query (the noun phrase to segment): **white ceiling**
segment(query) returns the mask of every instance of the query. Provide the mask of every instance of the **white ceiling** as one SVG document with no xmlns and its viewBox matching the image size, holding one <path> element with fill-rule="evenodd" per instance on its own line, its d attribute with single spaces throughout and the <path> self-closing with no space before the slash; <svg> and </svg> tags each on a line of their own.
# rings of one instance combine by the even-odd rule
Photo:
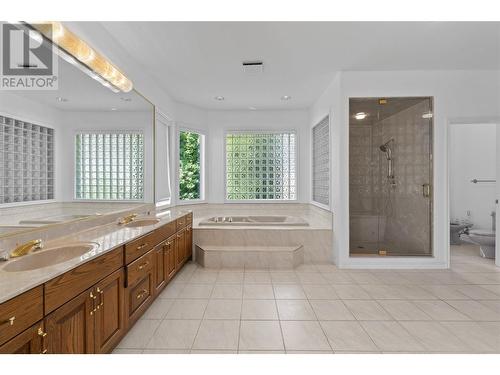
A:
<svg viewBox="0 0 500 375">
<path fill-rule="evenodd" d="M 314 102 L 330 83 L 338 70 L 430 70 L 453 69 L 500 69 L 500 23 L 416 22 L 411 23 L 389 22 L 195 22 L 101 22 L 103 26 L 130 55 L 176 100 L 208 109 L 246 109 L 251 106 L 262 109 L 307 108 Z M 265 66 L 263 75 L 247 76 L 242 72 L 241 61 L 263 59 Z M 284 95 L 292 95 L 292 100 L 284 102 L 279 99 Z M 220 102 L 213 99 L 220 94 L 226 99 Z"/>
</svg>

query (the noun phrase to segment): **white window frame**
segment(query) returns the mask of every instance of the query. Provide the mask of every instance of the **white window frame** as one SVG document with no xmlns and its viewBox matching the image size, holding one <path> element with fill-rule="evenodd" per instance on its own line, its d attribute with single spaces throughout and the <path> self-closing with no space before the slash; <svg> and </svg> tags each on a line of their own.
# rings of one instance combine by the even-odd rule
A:
<svg viewBox="0 0 500 375">
<path fill-rule="evenodd" d="M 166 127 L 167 139 L 166 147 L 167 155 L 167 175 L 169 196 L 161 197 L 159 195 L 156 186 L 154 186 L 155 198 L 155 205 L 159 210 L 173 206 L 174 202 L 174 190 L 172 184 L 173 179 L 172 170 L 175 170 L 173 163 L 175 159 L 172 154 L 172 150 L 175 150 L 175 123 L 169 116 L 157 109 L 155 113 L 155 129 L 154 138 L 155 146 L 154 144 L 155 153 L 156 154 L 159 145 L 158 143 L 157 124 L 160 123 L 161 125 Z M 157 160 L 155 154 L 154 158 L 154 184 L 156 185 Z"/>
<path fill-rule="evenodd" d="M 311 203 L 316 206 L 323 209 L 327 210 L 331 210 L 332 204 L 332 153 L 331 146 L 332 142 L 331 131 L 331 114 L 327 113 L 324 117 L 323 115 L 320 120 L 316 122 L 314 126 L 311 127 L 310 132 L 310 150 L 311 158 L 310 162 L 311 168 L 311 180 L 310 185 Z M 326 119 L 324 118 L 328 118 L 328 131 L 329 137 L 328 141 L 329 153 L 328 163 L 329 175 L 329 203 L 328 205 L 318 202 L 314 200 L 314 146 L 313 129 Z"/>
<path fill-rule="evenodd" d="M 176 144 L 175 151 L 176 155 L 175 159 L 176 163 L 175 170 L 176 171 L 175 178 L 175 186 L 177 205 L 185 205 L 206 203 L 206 169 L 207 135 L 205 131 L 183 124 L 178 127 L 176 134 Z M 192 132 L 201 135 L 200 144 L 200 198 L 196 199 L 180 199 L 180 191 L 179 187 L 180 179 L 180 132 Z"/>
<path fill-rule="evenodd" d="M 291 204 L 299 202 L 299 187 L 300 175 L 299 167 L 300 153 L 299 144 L 300 146 L 299 132 L 294 128 L 289 129 L 269 130 L 244 130 L 240 129 L 236 130 L 226 129 L 224 132 L 224 139 L 223 137 L 224 147 L 224 203 L 257 203 L 261 204 L 272 203 L 277 204 L 275 203 Z M 236 134 L 234 133 L 251 134 L 271 134 L 294 133 L 296 142 L 295 149 L 296 187 L 296 195 L 295 199 L 290 199 L 286 200 L 282 199 L 262 199 L 230 200 L 227 199 L 227 149 L 226 138 L 228 134 Z"/>
<path fill-rule="evenodd" d="M 80 202 L 98 203 L 99 202 L 145 202 L 146 192 L 145 188 L 146 184 L 146 170 L 145 172 L 146 164 L 145 162 L 146 158 L 146 138 L 143 129 L 128 129 L 124 130 L 116 129 L 80 129 L 74 131 L 72 140 L 73 148 L 73 201 Z M 144 148 L 143 163 L 144 167 L 143 172 L 144 173 L 143 180 L 143 198 L 138 200 L 128 199 L 85 199 L 76 197 L 76 135 L 79 134 L 86 134 L 84 133 L 91 134 L 112 134 L 139 133 L 143 135 Z"/>
</svg>

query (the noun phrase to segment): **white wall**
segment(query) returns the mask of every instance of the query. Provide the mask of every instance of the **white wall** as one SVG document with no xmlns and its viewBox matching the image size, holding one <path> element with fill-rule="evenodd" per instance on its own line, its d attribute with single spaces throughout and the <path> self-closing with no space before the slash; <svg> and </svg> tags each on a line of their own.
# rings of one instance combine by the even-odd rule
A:
<svg viewBox="0 0 500 375">
<path fill-rule="evenodd" d="M 500 86 L 498 71 L 385 71 L 383 72 L 344 72 L 340 74 L 340 82 L 333 82 L 331 88 L 320 97 L 311 110 L 311 125 L 317 120 L 319 111 L 331 108 L 334 114 L 334 120 L 332 124 L 333 148 L 333 188 L 334 234 L 334 256 L 340 267 L 364 268 L 425 267 L 445 268 L 449 266 L 448 240 L 449 234 L 448 219 L 447 152 L 447 128 L 449 123 L 472 119 L 499 118 L 499 94 Z M 348 97 L 396 97 L 398 96 L 430 96 L 434 98 L 434 193 L 433 240 L 434 256 L 426 258 L 349 258 L 349 212 L 348 203 L 349 199 L 348 148 Z M 340 98 L 336 97 L 340 90 Z"/>
<path fill-rule="evenodd" d="M 206 127 L 208 132 L 207 139 L 208 154 L 207 159 L 208 185 L 207 198 L 210 203 L 223 203 L 225 196 L 225 160 L 224 149 L 225 131 L 230 130 L 296 130 L 298 142 L 297 153 L 297 187 L 298 197 L 297 202 L 309 202 L 310 194 L 310 130 L 308 126 L 308 112 L 304 110 L 276 111 L 249 111 L 207 111 Z"/>
<path fill-rule="evenodd" d="M 450 218 L 455 221 L 467 219 L 467 210 L 471 214 L 470 219 L 476 228 L 491 230 L 492 219 L 490 215 L 496 208 L 495 202 L 496 196 L 496 183 L 481 183 L 475 184 L 471 183 L 471 179 L 496 179 L 496 124 L 455 124 L 450 126 L 449 163 L 450 176 L 449 180 L 450 186 Z"/>
<path fill-rule="evenodd" d="M 310 109 L 309 114 L 309 131 L 320 121 L 327 115 L 329 115 L 330 121 L 330 188 L 330 211 L 334 213 L 333 218 L 333 260 L 337 265 L 339 262 L 340 236 L 336 235 L 342 230 L 342 223 L 338 219 L 337 212 L 342 212 L 348 205 L 348 201 L 341 195 L 341 191 L 336 188 L 340 182 L 341 171 L 345 166 L 341 158 L 347 150 L 349 146 L 339 142 L 342 138 L 342 133 L 347 130 L 342 127 L 341 108 L 341 74 L 338 73 L 322 95 L 318 99 Z"/>
</svg>

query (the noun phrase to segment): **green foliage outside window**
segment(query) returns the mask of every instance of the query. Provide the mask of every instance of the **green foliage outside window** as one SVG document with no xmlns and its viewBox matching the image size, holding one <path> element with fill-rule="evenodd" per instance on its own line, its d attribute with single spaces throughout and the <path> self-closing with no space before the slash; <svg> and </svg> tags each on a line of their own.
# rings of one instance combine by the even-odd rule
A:
<svg viewBox="0 0 500 375">
<path fill-rule="evenodd" d="M 179 188 L 179 195 L 181 200 L 200 199 L 200 168 L 201 164 L 200 159 L 200 144 L 201 136 L 197 133 L 185 131 L 180 131 L 180 159 Z"/>
</svg>

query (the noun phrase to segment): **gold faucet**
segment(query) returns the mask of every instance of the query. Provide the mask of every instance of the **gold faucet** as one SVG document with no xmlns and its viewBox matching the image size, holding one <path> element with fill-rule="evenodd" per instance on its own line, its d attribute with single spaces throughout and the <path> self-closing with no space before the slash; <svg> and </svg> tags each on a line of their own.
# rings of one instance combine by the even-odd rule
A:
<svg viewBox="0 0 500 375">
<path fill-rule="evenodd" d="M 127 224 L 133 221 L 137 216 L 138 215 L 134 213 L 123 217 L 118 223 L 118 224 L 122 225 Z"/>
<path fill-rule="evenodd" d="M 37 240 L 32 240 L 24 244 L 18 246 L 10 253 L 10 257 L 14 258 L 17 257 L 23 256 L 27 254 L 31 251 L 34 250 L 38 250 L 42 248 L 43 248 L 43 244 L 42 239 L 35 239 Z"/>
</svg>

